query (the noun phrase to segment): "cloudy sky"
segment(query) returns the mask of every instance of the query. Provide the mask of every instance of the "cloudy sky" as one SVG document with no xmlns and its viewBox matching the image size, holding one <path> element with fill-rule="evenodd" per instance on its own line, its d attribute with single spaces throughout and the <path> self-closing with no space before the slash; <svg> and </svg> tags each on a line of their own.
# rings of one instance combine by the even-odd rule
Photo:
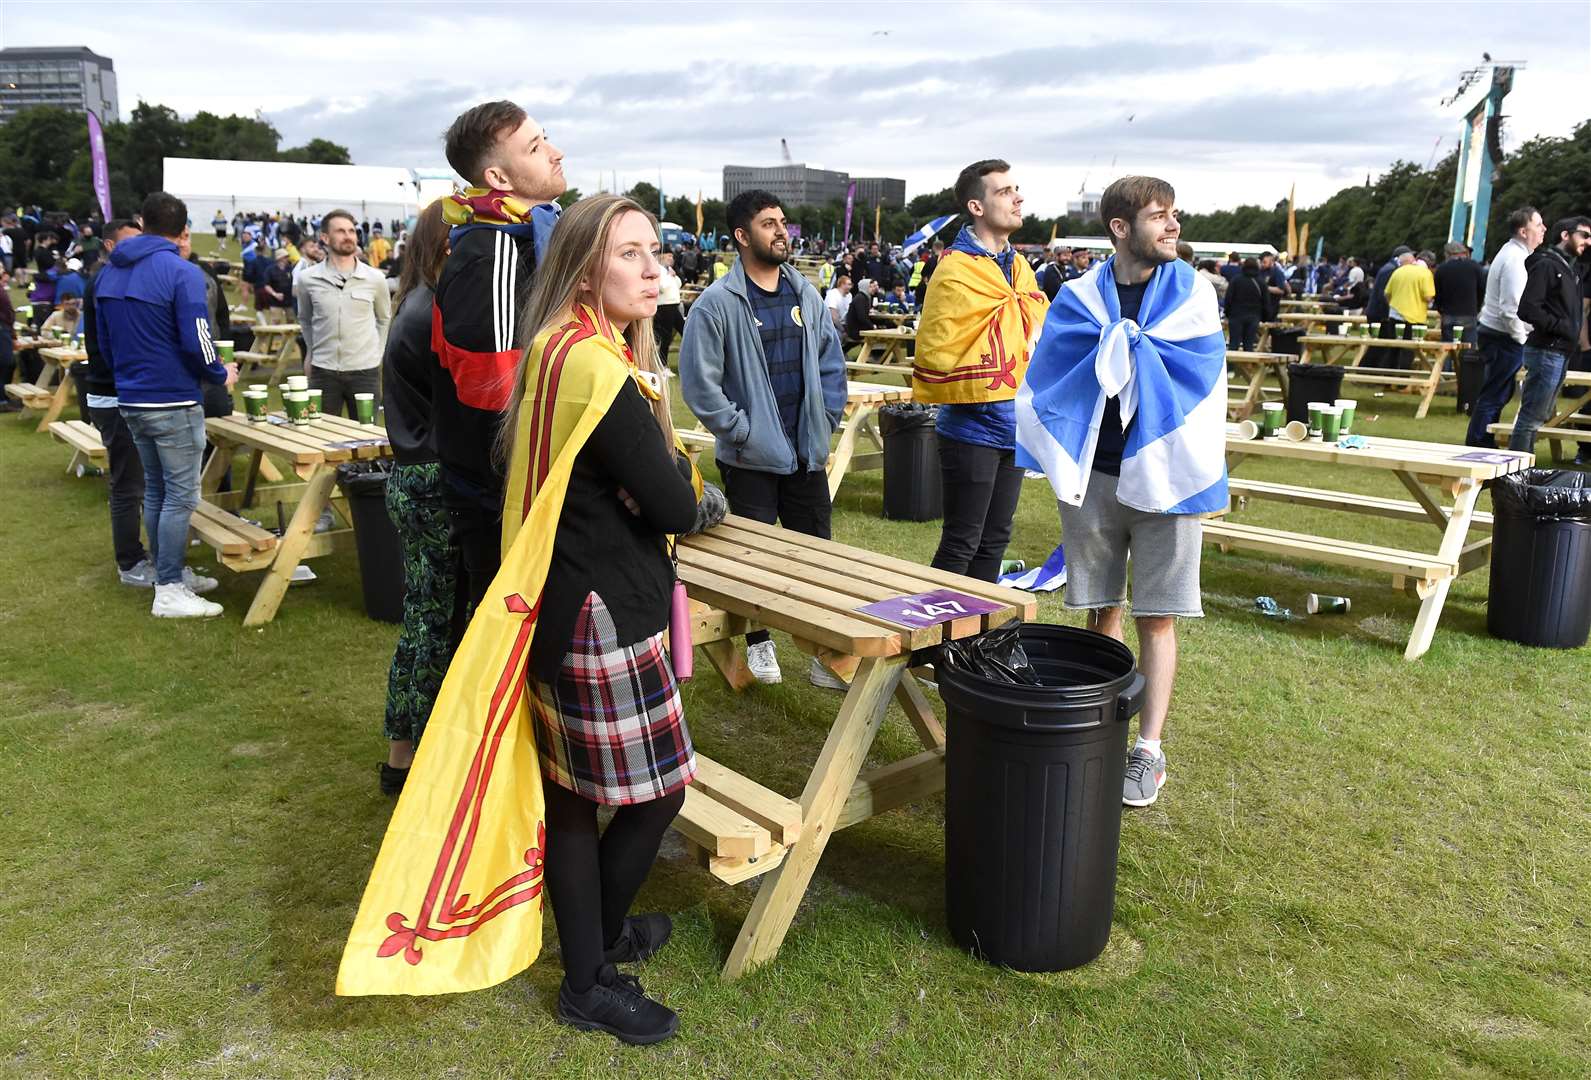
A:
<svg viewBox="0 0 1591 1080">
<path fill-rule="evenodd" d="M 1455 146 L 1461 115 L 1438 104 L 1482 55 L 1527 62 L 1507 103 L 1509 146 L 1538 133 L 1563 135 L 1589 114 L 1582 91 L 1591 50 L 1589 2 L 1488 2 L 1036 3 L 683 2 L 514 4 L 271 2 L 114 3 L 0 0 L 0 45 L 84 44 L 115 61 L 124 116 L 142 99 L 192 111 L 263 113 L 291 145 L 319 135 L 347 145 L 358 164 L 445 166 L 439 135 L 461 109 L 479 100 L 508 96 L 528 108 L 566 153 L 566 174 L 582 190 L 659 178 L 669 194 L 719 193 L 722 164 L 777 164 L 785 137 L 796 161 L 861 174 L 905 177 L 909 196 L 949 186 L 961 164 L 992 155 L 1013 161 L 1033 213 L 1062 212 L 1067 199 L 1128 172 L 1152 172 L 1174 182 L 1183 206 L 1197 211 L 1284 198 L 1291 183 L 1306 206 L 1400 158 L 1423 163 Z"/>
</svg>

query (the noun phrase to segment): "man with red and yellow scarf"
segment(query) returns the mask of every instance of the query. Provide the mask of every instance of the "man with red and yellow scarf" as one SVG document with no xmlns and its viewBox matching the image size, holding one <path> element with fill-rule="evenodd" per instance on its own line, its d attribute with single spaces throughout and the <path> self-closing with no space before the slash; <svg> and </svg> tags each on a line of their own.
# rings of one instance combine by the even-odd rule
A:
<svg viewBox="0 0 1591 1080">
<path fill-rule="evenodd" d="M 443 480 L 443 494 L 463 564 L 459 578 L 460 611 L 455 634 L 462 632 L 464 614 L 481 600 L 499 565 L 504 475 L 492 455 L 502 415 L 509 403 L 521 347 L 517 318 L 528 297 L 537 262 L 556 219 L 556 199 L 566 190 L 561 151 L 551 144 L 539 124 L 511 101 L 494 101 L 475 106 L 457 118 L 446 133 L 446 155 L 453 168 L 474 186 L 447 198 L 443 218 L 451 227 L 449 253 L 435 292 L 431 346 L 442 368 L 434 382 L 432 426 Z"/>
<path fill-rule="evenodd" d="M 1023 198 L 1006 161 L 991 158 L 965 167 L 955 182 L 956 197 L 971 219 L 940 259 L 927 289 L 919 322 L 913 373 L 914 401 L 940 404 L 937 425 L 944 499 L 943 533 L 932 566 L 990 581 L 998 577 L 1024 475 L 1014 461 L 1016 434 L 1014 402 L 1049 305 L 1027 262 L 1013 248 L 1008 239 L 1022 224 Z"/>
</svg>

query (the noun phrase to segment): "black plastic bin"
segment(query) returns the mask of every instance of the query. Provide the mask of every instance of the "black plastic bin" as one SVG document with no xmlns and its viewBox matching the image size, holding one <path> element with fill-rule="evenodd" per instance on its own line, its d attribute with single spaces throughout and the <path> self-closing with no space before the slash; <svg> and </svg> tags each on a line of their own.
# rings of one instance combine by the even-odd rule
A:
<svg viewBox="0 0 1591 1080">
<path fill-rule="evenodd" d="M 1139 710 L 1144 684 L 1131 652 L 1113 639 L 1077 628 L 1028 623 L 1019 629 L 1021 644 L 1044 685 L 1020 685 L 969 672 L 942 658 L 935 671 L 947 711 L 946 856 L 946 918 L 954 941 L 990 962 L 1023 971 L 1055 971 L 1082 966 L 1099 956 L 1108 941 L 1113 914 L 1129 719 Z"/>
<path fill-rule="evenodd" d="M 1461 414 L 1470 414 L 1484 381 L 1484 358 L 1477 348 L 1471 347 L 1459 352 L 1456 393 L 1457 397 L 1456 411 Z"/>
<path fill-rule="evenodd" d="M 396 529 L 386 511 L 385 491 L 391 467 L 381 462 L 352 462 L 338 466 L 338 484 L 346 498 L 353 521 L 365 608 L 369 618 L 394 623 L 401 621 L 405 588 L 401 543 Z"/>
<path fill-rule="evenodd" d="M 883 442 L 884 517 L 897 520 L 923 521 L 941 518 L 943 511 L 942 489 L 935 428 L 937 407 L 908 403 L 891 403 L 879 409 L 879 427 Z"/>
<path fill-rule="evenodd" d="M 1302 347 L 1301 340 L 1308 328 L 1302 326 L 1294 327 L 1273 327 L 1269 333 L 1270 352 L 1297 356 L 1301 355 Z"/>
<path fill-rule="evenodd" d="M 1579 648 L 1591 637 L 1591 474 L 1564 470 L 1530 469 L 1487 482 L 1492 494 L 1494 514 L 1487 624 L 1492 635 L 1532 646 Z"/>
<path fill-rule="evenodd" d="M 1308 422 L 1308 403 L 1312 401 L 1334 402 L 1340 395 L 1344 371 L 1342 367 L 1329 364 L 1309 364 L 1289 363 L 1288 368 L 1289 381 L 1287 397 L 1287 421 Z"/>
</svg>

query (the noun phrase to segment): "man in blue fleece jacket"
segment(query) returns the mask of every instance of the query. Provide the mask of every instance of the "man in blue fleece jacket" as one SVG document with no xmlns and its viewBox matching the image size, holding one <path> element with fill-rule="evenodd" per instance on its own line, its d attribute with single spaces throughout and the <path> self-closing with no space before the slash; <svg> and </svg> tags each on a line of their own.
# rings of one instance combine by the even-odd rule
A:
<svg viewBox="0 0 1591 1080">
<path fill-rule="evenodd" d="M 201 462 L 205 445 L 202 382 L 233 386 L 238 378 L 236 364 L 220 364 L 211 336 L 203 270 L 186 260 L 189 251 L 188 208 L 171 194 L 156 191 L 142 203 L 144 233 L 116 246 L 95 284 L 98 343 L 113 371 L 121 416 L 138 451 L 145 474 L 144 520 L 157 577 L 152 613 L 157 617 L 206 617 L 221 614 L 221 605 L 200 598 L 185 578 L 184 565 L 190 519 L 197 505 Z"/>
</svg>

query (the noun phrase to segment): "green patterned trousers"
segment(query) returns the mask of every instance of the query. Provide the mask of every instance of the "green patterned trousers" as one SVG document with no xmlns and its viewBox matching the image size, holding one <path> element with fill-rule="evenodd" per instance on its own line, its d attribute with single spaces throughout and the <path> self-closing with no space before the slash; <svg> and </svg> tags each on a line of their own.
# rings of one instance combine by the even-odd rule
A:
<svg viewBox="0 0 1591 1080">
<path fill-rule="evenodd" d="M 386 509 L 399 534 L 402 547 L 406 591 L 400 634 L 390 670 L 384 729 L 387 739 L 411 739 L 418 744 L 452 656 L 450 640 L 457 582 L 458 554 L 449 541 L 450 521 L 442 499 L 440 465 L 433 463 L 396 466 L 386 488 Z"/>
</svg>

